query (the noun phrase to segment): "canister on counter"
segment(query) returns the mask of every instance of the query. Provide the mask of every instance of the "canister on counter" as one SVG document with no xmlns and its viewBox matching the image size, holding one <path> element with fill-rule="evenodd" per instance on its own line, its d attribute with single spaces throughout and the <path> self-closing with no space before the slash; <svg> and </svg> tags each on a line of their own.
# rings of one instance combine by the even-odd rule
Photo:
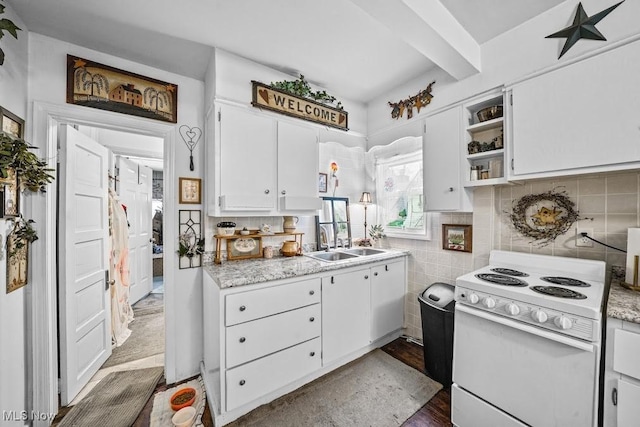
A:
<svg viewBox="0 0 640 427">
<path fill-rule="evenodd" d="M 263 257 L 269 259 L 273 257 L 273 247 L 271 246 L 265 246 L 263 250 Z"/>
</svg>

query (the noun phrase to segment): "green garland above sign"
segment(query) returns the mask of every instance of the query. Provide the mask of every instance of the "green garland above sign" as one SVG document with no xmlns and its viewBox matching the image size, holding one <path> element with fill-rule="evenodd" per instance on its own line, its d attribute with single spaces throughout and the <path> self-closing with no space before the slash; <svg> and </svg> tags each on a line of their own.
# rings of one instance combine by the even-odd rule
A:
<svg viewBox="0 0 640 427">
<path fill-rule="evenodd" d="M 514 201 L 510 218 L 516 230 L 524 236 L 532 238 L 540 246 L 545 246 L 551 243 L 559 236 L 566 233 L 578 219 L 578 213 L 575 209 L 575 204 L 569 198 L 565 191 L 559 192 L 551 190 L 543 193 L 524 196 Z"/>
<path fill-rule="evenodd" d="M 316 101 L 292 94 L 286 91 L 274 88 L 259 82 L 252 81 L 253 88 L 252 99 L 252 104 L 254 107 L 266 109 L 290 116 L 314 122 L 343 130 L 348 130 L 348 113 L 341 108 L 328 106 Z"/>
</svg>

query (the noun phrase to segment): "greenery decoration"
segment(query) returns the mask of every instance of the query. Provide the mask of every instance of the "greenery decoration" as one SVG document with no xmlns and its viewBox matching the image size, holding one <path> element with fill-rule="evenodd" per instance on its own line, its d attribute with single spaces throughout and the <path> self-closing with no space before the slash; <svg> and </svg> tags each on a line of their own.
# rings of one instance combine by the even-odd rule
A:
<svg viewBox="0 0 640 427">
<path fill-rule="evenodd" d="M 285 80 L 276 82 L 271 82 L 270 86 L 277 89 L 302 97 L 312 99 L 319 102 L 331 104 L 336 101 L 336 97 L 329 94 L 324 90 L 320 91 L 313 91 L 301 73 L 298 79 L 290 81 Z M 335 107 L 341 110 L 343 109 L 342 103 L 339 101 Z"/>
<path fill-rule="evenodd" d="M 413 116 L 413 108 L 415 107 L 418 113 L 420 113 L 421 108 L 429 104 L 433 98 L 432 91 L 432 86 L 436 83 L 433 80 L 426 88 L 415 95 L 397 102 L 388 102 L 389 107 L 392 109 L 391 115 L 393 119 L 398 119 L 403 116 L 405 109 L 407 112 L 407 119 L 411 119 Z"/>
<path fill-rule="evenodd" d="M 21 29 L 15 25 L 12 21 L 6 18 L 2 18 L 4 19 L 0 19 L 0 40 L 3 37 L 5 32 L 7 32 L 13 36 L 16 40 L 18 38 L 17 31 L 21 31 Z M 0 66 L 4 64 L 5 55 L 3 50 L 0 47 Z M 0 3 L 0 15 L 5 13 L 5 6 Z"/>
<path fill-rule="evenodd" d="M 185 257 L 192 258 L 197 255 L 203 254 L 204 252 L 205 239 L 196 237 L 195 233 L 191 232 L 186 232 L 179 235 L 179 248 L 177 252 L 180 257 Z"/>
<path fill-rule="evenodd" d="M 32 219 L 26 220 L 21 217 L 17 217 L 14 221 L 15 223 L 10 233 L 15 239 L 15 244 L 12 249 L 8 254 L 9 258 L 10 258 L 19 253 L 21 249 L 25 247 L 29 243 L 35 242 L 38 238 L 36 230 L 31 225 L 35 223 Z"/>
<path fill-rule="evenodd" d="M 37 147 L 31 146 L 22 139 L 16 139 L 4 133 L 0 132 L 0 178 L 7 178 L 8 174 L 8 169 L 15 169 L 21 190 L 27 190 L 33 192 L 45 192 L 45 187 L 54 180 L 54 176 L 49 173 L 54 170 L 47 167 L 47 163 L 36 156 L 31 150 Z"/>
<path fill-rule="evenodd" d="M 369 234 L 372 240 L 377 241 L 381 239 L 386 237 L 386 234 L 384 233 L 384 229 L 381 224 L 376 224 L 371 226 L 369 230 Z"/>
<path fill-rule="evenodd" d="M 575 209 L 575 203 L 570 200 L 566 191 L 558 191 L 554 189 L 543 193 L 526 195 L 514 201 L 510 218 L 513 225 L 517 231 L 523 235 L 532 239 L 541 247 L 552 243 L 557 237 L 566 233 L 579 218 L 578 213 Z"/>
</svg>

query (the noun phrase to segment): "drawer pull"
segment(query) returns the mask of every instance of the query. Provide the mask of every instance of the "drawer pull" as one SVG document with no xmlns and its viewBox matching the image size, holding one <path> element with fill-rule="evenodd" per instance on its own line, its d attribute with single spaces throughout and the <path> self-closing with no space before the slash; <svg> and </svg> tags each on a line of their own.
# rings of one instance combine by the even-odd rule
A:
<svg viewBox="0 0 640 427">
<path fill-rule="evenodd" d="M 243 306 L 240 306 L 239 310 L 242 312 L 246 310 L 246 306 L 242 305 Z"/>
<path fill-rule="evenodd" d="M 313 291 L 312 289 L 309 293 L 309 295 L 314 295 L 315 293 L 314 289 Z"/>
<path fill-rule="evenodd" d="M 366 275 L 364 277 L 365 281 L 367 279 L 369 279 L 369 277 L 370 276 Z"/>
<path fill-rule="evenodd" d="M 315 356 L 315 352 L 313 350 L 311 353 L 310 351 L 310 356 L 313 357 Z"/>
<path fill-rule="evenodd" d="M 334 276 L 331 276 L 331 282 L 330 280 L 331 284 L 334 284 L 335 283 L 334 278 Z"/>
<path fill-rule="evenodd" d="M 241 337 L 239 340 L 240 343 L 244 343 L 246 340 L 246 338 L 245 337 Z"/>
<path fill-rule="evenodd" d="M 245 381 L 243 378 L 242 380 L 240 380 L 239 384 L 240 386 L 244 386 L 246 382 Z"/>
<path fill-rule="evenodd" d="M 315 318 L 314 317 L 310 317 L 309 321 L 312 322 L 314 322 Z"/>
<path fill-rule="evenodd" d="M 389 271 L 388 265 L 385 265 L 385 271 Z"/>
<path fill-rule="evenodd" d="M 617 392 L 617 388 L 613 388 L 612 391 L 611 396 L 612 402 L 614 406 L 617 406 L 618 400 Z"/>
</svg>

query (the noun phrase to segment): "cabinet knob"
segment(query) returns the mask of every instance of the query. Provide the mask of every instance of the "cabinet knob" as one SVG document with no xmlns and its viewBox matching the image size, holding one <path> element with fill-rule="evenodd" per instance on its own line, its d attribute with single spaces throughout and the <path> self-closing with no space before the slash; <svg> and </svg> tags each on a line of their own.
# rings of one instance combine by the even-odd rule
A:
<svg viewBox="0 0 640 427">
<path fill-rule="evenodd" d="M 264 193 L 267 194 L 271 193 L 270 192 L 270 190 L 269 189 L 265 189 Z"/>
<path fill-rule="evenodd" d="M 314 322 L 315 318 L 314 317 L 310 317 L 309 321 L 312 322 Z"/>
<path fill-rule="evenodd" d="M 454 190 L 454 188 L 453 187 L 449 187 L 448 190 L 449 192 L 453 192 Z"/>
<path fill-rule="evenodd" d="M 374 272 L 374 276 L 378 276 L 378 272 Z"/>
<path fill-rule="evenodd" d="M 309 290 L 309 295 L 314 295 L 315 293 L 314 289 L 313 291 L 312 289 L 310 292 Z"/>
<path fill-rule="evenodd" d="M 286 195 L 286 190 L 282 190 L 281 193 L 282 195 Z"/>
<path fill-rule="evenodd" d="M 315 356 L 315 352 L 313 350 L 311 353 L 310 351 L 310 356 L 313 357 Z"/>
<path fill-rule="evenodd" d="M 364 277 L 365 280 L 369 278 L 368 274 L 367 276 L 366 274 Z"/>
<path fill-rule="evenodd" d="M 246 338 L 245 337 L 241 337 L 239 340 L 240 343 L 244 343 L 246 340 Z"/>
<path fill-rule="evenodd" d="M 244 379 L 242 380 L 240 380 L 239 385 L 242 386 L 246 384 L 244 383 L 246 383 Z"/>
<path fill-rule="evenodd" d="M 242 312 L 246 310 L 246 306 L 243 305 L 239 307 L 239 310 Z"/>
</svg>

